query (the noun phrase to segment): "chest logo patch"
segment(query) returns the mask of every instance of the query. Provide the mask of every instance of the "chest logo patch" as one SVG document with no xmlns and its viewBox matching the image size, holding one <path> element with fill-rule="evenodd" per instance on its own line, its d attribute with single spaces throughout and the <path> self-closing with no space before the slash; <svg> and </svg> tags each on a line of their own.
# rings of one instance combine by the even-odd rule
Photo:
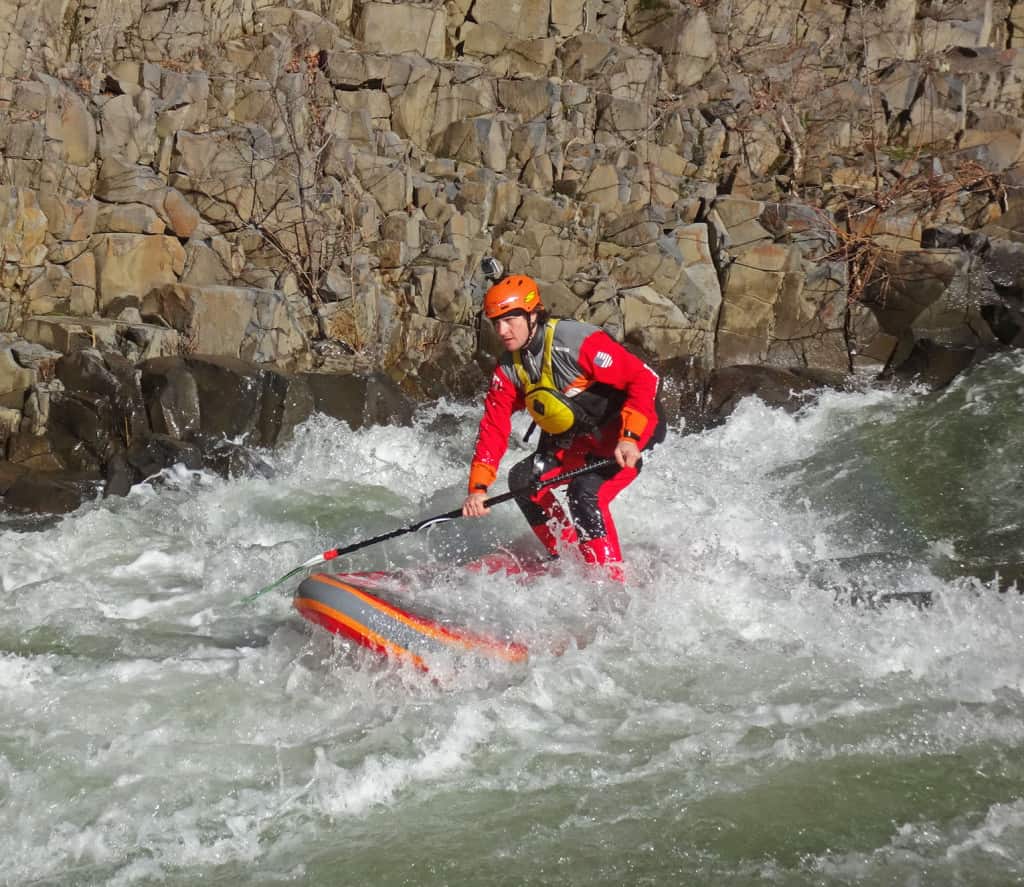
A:
<svg viewBox="0 0 1024 887">
<path fill-rule="evenodd" d="M 595 365 L 601 368 L 607 368 L 611 366 L 613 362 L 613 359 L 611 355 L 600 350 L 595 356 L 594 361 Z"/>
</svg>

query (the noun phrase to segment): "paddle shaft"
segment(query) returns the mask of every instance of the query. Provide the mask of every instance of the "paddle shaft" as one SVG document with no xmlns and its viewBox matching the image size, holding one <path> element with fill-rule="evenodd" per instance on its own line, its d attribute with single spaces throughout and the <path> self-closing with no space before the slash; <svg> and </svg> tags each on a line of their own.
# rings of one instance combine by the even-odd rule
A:
<svg viewBox="0 0 1024 887">
<path fill-rule="evenodd" d="M 461 507 L 439 515 L 419 521 L 413 524 L 347 546 L 326 551 L 322 556 L 324 561 L 331 560 L 339 556 L 346 555 L 384 541 L 417 531 L 429 525 L 459 518 L 463 515 Z M 546 480 L 536 482 L 487 499 L 484 504 L 486 509 L 521 495 L 563 483 L 578 477 L 617 464 L 613 457 L 588 464 L 577 469 L 562 473 Z"/>
<path fill-rule="evenodd" d="M 457 508 L 443 514 L 422 520 L 408 526 L 398 529 L 340 548 L 332 549 L 310 559 L 287 573 L 269 585 L 242 599 L 240 603 L 248 603 L 279 586 L 292 577 L 319 564 L 387 540 L 411 533 L 435 523 L 456 519 L 462 516 L 462 508 Z M 485 500 L 485 507 L 489 508 L 518 496 L 563 483 L 583 475 L 616 465 L 615 458 L 606 458 L 560 474 L 546 480 L 538 481 Z"/>
</svg>

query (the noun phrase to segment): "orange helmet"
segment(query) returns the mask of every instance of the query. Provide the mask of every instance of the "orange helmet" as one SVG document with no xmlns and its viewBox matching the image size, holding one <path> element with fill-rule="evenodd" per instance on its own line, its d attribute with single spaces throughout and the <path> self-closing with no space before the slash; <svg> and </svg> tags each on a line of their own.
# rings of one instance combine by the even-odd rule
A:
<svg viewBox="0 0 1024 887">
<path fill-rule="evenodd" d="M 484 297 L 484 313 L 491 320 L 515 311 L 523 311 L 528 314 L 543 308 L 536 281 L 526 275 L 510 275 L 491 287 Z"/>
</svg>

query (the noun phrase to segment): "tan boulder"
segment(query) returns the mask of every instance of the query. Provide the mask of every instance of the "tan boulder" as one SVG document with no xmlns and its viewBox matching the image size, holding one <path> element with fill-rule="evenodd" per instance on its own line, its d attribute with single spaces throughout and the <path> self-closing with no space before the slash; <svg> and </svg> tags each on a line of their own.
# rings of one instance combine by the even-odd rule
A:
<svg viewBox="0 0 1024 887">
<path fill-rule="evenodd" d="M 44 191 L 37 195 L 40 207 L 47 216 L 47 231 L 58 241 L 82 242 L 87 240 L 94 232 L 99 203 L 94 199 L 76 199 L 63 197 L 53 193 Z"/>
<path fill-rule="evenodd" d="M 1024 48 L 1024 4 L 1018 3 L 1013 3 L 1007 21 L 1010 26 L 1010 45 L 1015 48 Z"/>
<path fill-rule="evenodd" d="M 498 56 L 514 38 L 498 24 L 491 22 L 467 22 L 459 29 L 459 39 L 462 45 L 464 53 L 468 56 Z"/>
<path fill-rule="evenodd" d="M 745 164 L 753 178 L 762 179 L 766 177 L 782 156 L 781 135 L 761 117 L 756 117 L 747 122 L 741 134 Z"/>
<path fill-rule="evenodd" d="M 597 92 L 602 92 L 619 98 L 650 103 L 657 97 L 661 74 L 660 58 L 650 50 L 641 50 L 599 35 L 585 32 L 567 39 L 557 51 L 563 67 L 563 77 L 567 80 L 585 83 Z"/>
<path fill-rule="evenodd" d="M 387 213 L 405 209 L 411 203 L 411 184 L 407 169 L 399 162 L 381 157 L 360 153 L 355 158 L 355 172 L 364 189 L 375 199 L 382 212 Z"/>
<path fill-rule="evenodd" d="M 171 231 L 179 237 L 188 238 L 196 231 L 201 220 L 199 213 L 181 192 L 173 188 L 167 188 L 164 194 L 160 215 L 166 222 Z"/>
<path fill-rule="evenodd" d="M 412 314 L 402 317 L 401 325 L 389 338 L 388 350 L 385 360 L 399 372 L 409 374 L 415 379 L 422 370 L 446 363 L 450 363 L 455 374 L 465 371 L 465 359 L 476 351 L 475 333 L 470 326 Z M 453 362 L 450 355 L 455 355 L 457 359 Z"/>
<path fill-rule="evenodd" d="M 383 3 L 372 1 L 363 5 L 356 33 L 357 38 L 370 49 L 392 53 L 413 52 L 429 59 L 444 59 L 446 55 L 445 8 L 408 3 Z"/>
<path fill-rule="evenodd" d="M 384 54 L 348 49 L 340 49 L 326 54 L 325 74 L 332 85 L 343 90 L 354 90 L 362 88 L 370 88 L 370 83 L 386 83 L 390 81 L 395 67 L 405 61 L 400 58 L 392 59 Z M 428 64 L 420 58 L 419 63 Z"/>
<path fill-rule="evenodd" d="M 974 5 L 977 15 L 958 16 L 954 18 L 945 16 L 937 17 L 925 17 L 920 22 L 920 42 L 922 47 L 962 47 L 979 48 L 989 46 L 992 35 L 993 23 L 993 5 L 990 1 Z"/>
<path fill-rule="evenodd" d="M 507 169 L 510 146 L 509 132 L 505 121 L 488 117 L 483 117 L 453 123 L 444 134 L 433 142 L 434 150 L 438 155 L 485 167 L 498 172 L 503 172 Z"/>
<path fill-rule="evenodd" d="M 93 239 L 93 252 L 96 262 L 98 307 L 104 312 L 119 299 L 130 296 L 140 300 L 151 288 L 176 281 L 184 271 L 185 251 L 178 239 L 168 236 L 137 234 L 101 234 Z"/>
<path fill-rule="evenodd" d="M 649 107 L 632 99 L 615 97 L 610 95 L 599 95 L 597 99 L 597 128 L 599 132 L 606 132 L 626 142 L 634 142 L 647 133 L 651 125 L 651 111 Z"/>
<path fill-rule="evenodd" d="M 845 39 L 865 48 L 864 66 L 870 71 L 879 70 L 891 61 L 912 60 L 918 57 L 920 44 L 914 28 L 918 7 L 916 0 L 891 0 L 880 7 L 874 15 L 853 17 L 847 22 Z"/>
<path fill-rule="evenodd" d="M 552 30 L 560 36 L 565 37 L 578 33 L 583 29 L 586 4 L 586 0 L 550 0 L 550 25 Z"/>
<path fill-rule="evenodd" d="M 735 253 L 726 276 L 716 350 L 716 366 L 765 363 L 775 322 L 776 304 L 788 273 L 799 268 L 799 251 L 794 247 L 771 243 L 760 243 L 744 251 Z"/>
<path fill-rule="evenodd" d="M 538 37 L 522 40 L 514 40 L 506 47 L 506 51 L 498 58 L 493 60 L 489 66 L 490 70 L 497 76 L 504 77 L 543 78 L 552 72 L 556 56 L 557 44 L 556 39 L 549 37 Z"/>
<path fill-rule="evenodd" d="M 31 367 L 23 366 L 18 360 L 14 342 L 0 340 L 0 407 L 9 408 L 20 410 L 23 404 L 26 393 L 37 380 L 36 374 Z"/>
<path fill-rule="evenodd" d="M 634 17 L 628 26 L 636 42 L 657 51 L 662 59 L 669 91 L 678 93 L 699 83 L 717 62 L 717 44 L 708 17 L 703 9 L 689 10 L 666 16 L 662 8 L 648 12 L 644 17 Z M 638 8 L 644 8 L 642 3 Z"/>
<path fill-rule="evenodd" d="M 933 90 L 928 89 L 915 103 L 910 112 L 910 125 L 907 131 L 907 142 L 910 147 L 933 146 L 953 142 L 959 130 L 964 129 L 964 111 L 945 107 Z"/>
<path fill-rule="evenodd" d="M 35 270 L 33 278 L 23 292 L 27 304 L 27 313 L 32 314 L 63 313 L 67 312 L 73 284 L 70 275 L 63 265 L 46 264 L 43 268 Z"/>
<path fill-rule="evenodd" d="M 302 322 L 290 300 L 280 291 L 244 287 L 172 285 L 152 289 L 147 292 L 140 309 L 144 319 L 161 320 L 175 328 L 193 353 L 236 357 L 258 363 L 286 365 L 307 349 L 307 342 L 302 330 Z"/>
<path fill-rule="evenodd" d="M 516 182 L 508 179 L 500 179 L 495 185 L 493 201 L 490 208 L 489 216 L 486 221 L 491 225 L 498 225 L 512 218 L 515 214 L 522 198 L 520 188 Z"/>
<path fill-rule="evenodd" d="M 440 320 L 455 323 L 467 323 L 472 315 L 472 300 L 459 275 L 448 269 L 439 266 L 435 271 L 432 284 L 430 299 L 431 315 Z"/>
<path fill-rule="evenodd" d="M 973 154 L 982 165 L 994 172 L 1001 173 L 1019 164 L 1024 158 L 1024 135 L 1019 128 L 1015 130 L 1005 129 L 994 131 L 969 128 L 962 133 L 958 143 L 960 156 L 969 157 Z"/>
<path fill-rule="evenodd" d="M 94 255 L 86 250 L 67 264 L 67 269 L 74 285 L 95 289 L 96 283 L 96 268 Z"/>
<path fill-rule="evenodd" d="M 105 204 L 99 208 L 96 220 L 96 233 L 110 233 L 114 232 L 140 234 L 163 234 L 166 228 L 165 224 L 151 207 L 141 204 Z"/>
<path fill-rule="evenodd" d="M 491 114 L 497 110 L 497 92 L 495 79 L 481 73 L 461 82 L 439 85 L 436 92 L 436 108 L 432 125 L 432 137 L 437 138 L 443 135 L 453 123 L 462 123 Z"/>
<path fill-rule="evenodd" d="M 725 234 L 725 247 L 732 251 L 741 251 L 759 243 L 773 240 L 771 233 L 761 224 L 760 218 L 766 206 L 763 202 L 742 197 L 728 196 L 717 198 L 713 205 L 712 213 L 714 218 L 720 222 Z"/>
<path fill-rule="evenodd" d="M 248 220 L 257 212 L 265 212 L 279 200 L 283 185 L 291 184 L 290 180 L 278 181 L 274 175 L 279 151 L 269 133 L 259 126 L 239 126 L 234 128 L 201 133 L 178 132 L 175 142 L 175 153 L 170 184 L 188 196 L 202 215 L 214 222 Z"/>
<path fill-rule="evenodd" d="M 94 161 L 97 151 L 97 142 L 96 122 L 85 103 L 79 95 L 56 79 L 39 74 L 38 78 L 48 89 L 48 108 L 46 128 L 48 140 L 59 145 L 59 155 L 66 163 L 76 166 L 86 166 Z"/>
<path fill-rule="evenodd" d="M 424 316 L 429 314 L 429 303 L 435 275 L 435 267 L 431 265 L 414 265 L 409 268 L 409 274 L 411 282 L 411 306 L 414 312 Z"/>
<path fill-rule="evenodd" d="M 622 292 L 653 292 L 676 307 L 679 313 L 670 323 L 664 316 L 660 324 L 678 331 L 678 335 L 659 334 L 658 353 L 662 356 L 688 356 L 696 358 L 702 367 L 711 368 L 714 360 L 714 341 L 722 299 L 716 268 L 711 257 L 708 228 L 705 224 L 678 224 L 666 213 L 647 207 L 633 213 L 628 213 L 606 225 L 601 245 L 607 254 L 613 244 L 618 249 L 610 278 Z M 673 345 L 679 349 L 673 355 L 664 350 Z"/>
<path fill-rule="evenodd" d="M 709 342 L 713 340 L 713 334 L 691 328 L 678 306 L 649 286 L 643 286 L 620 291 L 619 297 L 623 321 L 623 335 L 625 340 L 639 346 L 646 352 L 660 359 L 696 354 L 701 356 L 709 350 Z"/>
<path fill-rule="evenodd" d="M 100 116 L 99 154 L 102 160 L 108 157 L 118 157 L 128 162 L 133 163 L 152 157 L 156 137 L 155 120 L 151 105 L 147 105 L 147 113 L 143 114 L 137 107 L 132 97 L 128 95 L 120 95 L 112 98 L 104 104 Z"/>
<path fill-rule="evenodd" d="M 5 261 L 25 268 L 42 265 L 49 251 L 45 241 L 47 231 L 47 218 L 38 205 L 34 191 L 15 187 L 0 187 L 0 253 Z"/>
<path fill-rule="evenodd" d="M 96 187 L 95 197 L 109 203 L 144 203 L 155 208 L 154 203 L 163 201 L 166 183 L 151 167 L 130 162 L 121 157 L 112 156 L 104 159 L 100 169 Z"/>
<path fill-rule="evenodd" d="M 398 66 L 392 66 L 392 73 L 385 85 L 391 100 L 391 127 L 401 136 L 408 139 L 421 148 L 427 148 L 433 126 L 434 111 L 436 104 L 435 90 L 440 76 L 437 67 L 424 63 L 413 63 L 397 71 Z"/>
<path fill-rule="evenodd" d="M 22 334 L 25 339 L 64 354 L 85 349 L 98 348 L 103 351 L 119 352 L 134 361 L 153 357 L 174 355 L 180 352 L 181 343 L 177 332 L 164 326 L 101 318 L 67 317 L 54 315 L 29 318 L 23 325 Z"/>
<path fill-rule="evenodd" d="M 795 262 L 784 275 L 776 304 L 766 361 L 782 366 L 804 366 L 842 371 L 849 370 L 850 357 L 847 351 L 846 334 L 848 291 L 845 264 L 824 262 L 801 266 Z"/>
<path fill-rule="evenodd" d="M 525 121 L 552 117 L 560 108 L 560 90 L 558 84 L 551 80 L 528 79 L 503 79 L 497 83 L 499 103 L 507 110 L 518 115 Z"/>
<path fill-rule="evenodd" d="M 872 244 L 880 249 L 897 251 L 916 250 L 920 248 L 923 228 L 921 214 L 914 212 L 900 212 L 896 211 L 880 215 L 856 216 L 849 219 L 847 224 L 851 234 L 863 237 L 870 237 Z"/>
<path fill-rule="evenodd" d="M 620 211 L 625 201 L 624 191 L 628 190 L 624 183 L 620 181 L 619 171 L 613 163 L 602 163 L 595 166 L 581 186 L 579 192 L 581 199 L 594 204 L 605 212 L 616 213 Z"/>
<path fill-rule="evenodd" d="M 371 242 L 368 246 L 370 253 L 375 256 L 381 269 L 393 269 L 403 267 L 409 260 L 409 250 L 403 241 L 381 238 Z"/>
<path fill-rule="evenodd" d="M 223 237 L 213 237 L 209 243 L 193 238 L 186 243 L 186 269 L 179 281 L 184 284 L 228 284 L 244 271 L 244 264 L 241 258 L 241 250 L 234 251 Z"/>
<path fill-rule="evenodd" d="M 40 24 L 38 17 L 25 15 L 26 8 L 16 3 L 2 3 L 0 7 L 0 78 L 24 77 L 28 73 L 27 64 L 29 42 L 35 35 L 36 30 Z"/>
<path fill-rule="evenodd" d="M 711 255 L 708 225 L 701 223 L 696 223 L 681 226 L 674 231 L 674 238 L 680 259 L 680 274 L 675 284 L 665 291 L 668 295 L 696 324 L 709 331 L 716 327 L 722 298 L 717 269 Z"/>
<path fill-rule="evenodd" d="M 476 0 L 473 9 L 475 19 L 480 22 L 489 22 L 500 28 L 506 33 L 520 39 L 540 37 L 547 37 L 551 6 L 549 0 Z"/>
</svg>

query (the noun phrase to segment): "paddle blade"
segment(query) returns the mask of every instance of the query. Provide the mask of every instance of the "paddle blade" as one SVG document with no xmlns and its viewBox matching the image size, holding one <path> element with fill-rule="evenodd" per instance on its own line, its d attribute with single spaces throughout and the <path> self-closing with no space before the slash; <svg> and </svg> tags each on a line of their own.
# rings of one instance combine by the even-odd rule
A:
<svg viewBox="0 0 1024 887">
<path fill-rule="evenodd" d="M 280 586 L 293 577 L 323 562 L 328 559 L 323 555 L 317 555 L 282 576 L 270 584 L 262 588 L 258 591 L 248 596 L 241 599 L 240 603 L 248 603 L 255 600 L 264 594 Z"/>
</svg>

